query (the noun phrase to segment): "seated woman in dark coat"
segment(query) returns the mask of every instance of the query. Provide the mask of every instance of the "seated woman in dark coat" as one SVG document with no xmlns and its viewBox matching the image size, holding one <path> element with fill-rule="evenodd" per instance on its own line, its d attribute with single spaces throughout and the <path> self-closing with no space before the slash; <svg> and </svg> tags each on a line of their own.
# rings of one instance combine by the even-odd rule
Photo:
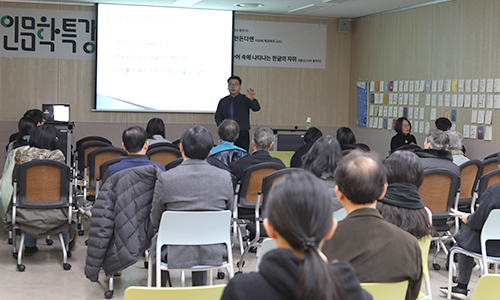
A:
<svg viewBox="0 0 500 300">
<path fill-rule="evenodd" d="M 405 145 L 417 145 L 416 138 L 410 134 L 411 130 L 411 124 L 407 118 L 403 117 L 397 119 L 394 130 L 398 133 L 392 137 L 390 147 L 392 153 L 398 148 Z"/>
<path fill-rule="evenodd" d="M 275 239 L 277 248 L 265 254 L 259 267 L 259 272 L 239 275 L 231 279 L 224 291 L 221 299 L 278 299 L 331 299 L 348 299 L 357 300 L 372 299 L 371 295 L 360 287 L 353 268 L 346 262 L 327 263 L 326 258 L 321 251 L 323 241 L 331 238 L 337 225 L 337 221 L 331 218 L 333 211 L 328 191 L 322 182 L 312 175 L 306 172 L 297 172 L 280 180 L 273 187 L 270 193 L 266 208 L 267 217 L 264 221 L 264 225 L 269 236 Z"/>
<path fill-rule="evenodd" d="M 299 168 L 302 167 L 302 158 L 309 150 L 316 141 L 321 137 L 322 137 L 322 133 L 318 128 L 314 127 L 310 127 L 306 132 L 304 135 L 303 139 L 305 143 L 305 144 L 298 149 L 291 158 L 290 167 L 295 167 Z"/>
<path fill-rule="evenodd" d="M 326 183 L 330 191 L 331 197 L 332 198 L 334 211 L 336 211 L 344 207 L 342 205 L 339 201 L 335 192 L 335 188 L 336 184 L 334 178 L 335 169 L 342 158 L 340 147 L 339 143 L 331 136 L 325 136 L 318 139 L 314 144 L 307 154 L 302 157 L 302 168 L 311 172 Z"/>
</svg>

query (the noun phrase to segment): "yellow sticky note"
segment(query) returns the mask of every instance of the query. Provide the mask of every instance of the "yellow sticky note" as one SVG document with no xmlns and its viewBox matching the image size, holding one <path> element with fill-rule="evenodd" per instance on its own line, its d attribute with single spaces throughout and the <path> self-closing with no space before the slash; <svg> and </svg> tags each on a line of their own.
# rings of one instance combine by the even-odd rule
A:
<svg viewBox="0 0 500 300">
<path fill-rule="evenodd" d="M 452 80 L 452 92 L 457 92 L 458 90 L 458 80 Z"/>
<path fill-rule="evenodd" d="M 385 93 L 384 96 L 384 104 L 388 104 L 389 94 Z"/>
<path fill-rule="evenodd" d="M 450 119 L 450 115 L 451 117 L 450 113 L 450 109 L 445 109 L 444 116 L 445 118 Z"/>
<path fill-rule="evenodd" d="M 380 84 L 379 80 L 378 82 L 377 80 L 375 83 L 375 91 L 379 91 L 380 89 L 379 90 Z"/>
</svg>

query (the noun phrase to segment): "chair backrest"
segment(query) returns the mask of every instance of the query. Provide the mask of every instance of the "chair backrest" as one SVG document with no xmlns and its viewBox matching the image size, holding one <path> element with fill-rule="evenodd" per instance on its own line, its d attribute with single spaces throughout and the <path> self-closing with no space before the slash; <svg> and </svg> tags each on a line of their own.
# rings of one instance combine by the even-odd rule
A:
<svg viewBox="0 0 500 300">
<path fill-rule="evenodd" d="M 490 186 L 497 183 L 500 183 L 500 171 L 498 170 L 498 166 L 497 164 L 497 169 L 490 172 L 486 173 L 480 178 L 477 189 L 477 199 L 475 203 L 476 204 L 480 203 L 481 197 L 485 190 Z"/>
<path fill-rule="evenodd" d="M 175 147 L 168 146 L 164 146 L 162 147 L 157 147 L 153 149 L 148 150 L 146 154 L 150 160 L 164 166 L 176 159 L 180 158 L 181 156 L 180 150 Z"/>
<path fill-rule="evenodd" d="M 471 300 L 489 300 L 498 298 L 498 286 L 500 286 L 500 274 L 487 274 L 481 276 L 477 285 L 472 295 Z"/>
<path fill-rule="evenodd" d="M 78 171 L 80 172 L 80 176 L 78 177 L 82 178 L 84 172 L 84 168 L 88 165 L 88 154 L 97 149 L 110 146 L 110 145 L 111 144 L 99 141 L 97 142 L 91 142 L 83 144 L 78 148 L 77 147 L 78 157 Z"/>
<path fill-rule="evenodd" d="M 31 161 L 18 166 L 16 179 L 17 183 L 18 195 L 16 207 L 38 208 L 50 208 L 67 207 L 69 204 L 69 193 L 70 171 L 68 166 L 63 163 L 52 160 L 41 159 Z"/>
<path fill-rule="evenodd" d="M 251 208 L 255 208 L 255 204 L 258 198 L 258 194 L 262 189 L 263 178 L 268 175 L 276 171 L 285 168 L 280 164 L 272 162 L 267 162 L 265 163 L 261 163 L 251 166 L 247 168 L 243 171 L 242 178 L 240 182 L 240 189 L 238 193 L 238 205 L 241 207 Z"/>
<path fill-rule="evenodd" d="M 495 157 L 493 157 L 486 159 L 482 162 L 483 166 L 483 174 L 485 174 L 497 169 L 498 169 L 498 159 L 495 155 Z"/>
<path fill-rule="evenodd" d="M 97 149 L 93 151 L 88 154 L 89 179 L 89 188 L 95 188 L 96 182 L 100 175 L 100 166 L 104 163 L 112 159 L 119 157 L 123 157 L 127 155 L 127 152 L 123 149 L 112 146 L 107 146 L 109 147 L 104 147 Z"/>
<path fill-rule="evenodd" d="M 460 180 L 461 181 L 460 188 L 460 199 L 473 197 L 474 192 L 477 186 L 478 181 L 482 174 L 483 167 L 481 161 L 477 160 L 469 160 L 459 166 L 461 171 Z"/>
<path fill-rule="evenodd" d="M 225 243 L 231 251 L 230 227 L 231 213 L 228 209 L 223 211 L 164 211 L 161 218 L 158 234 L 157 247 L 164 245 L 204 245 Z M 172 228 L 178 228 L 173 231 Z M 206 228 L 209 224 L 209 229 Z"/>
<path fill-rule="evenodd" d="M 218 300 L 221 298 L 223 291 L 226 286 L 225 284 L 221 285 L 206 286 L 186 287 L 171 287 L 167 288 L 145 287 L 131 286 L 126 289 L 124 295 L 124 300 L 141 300 L 145 299 L 152 300 L 162 300 L 166 299 L 173 300 L 197 300 L 201 299 L 208 300 Z"/>
<path fill-rule="evenodd" d="M 167 142 L 158 142 L 150 145 L 149 144 L 148 151 L 159 147 L 171 147 L 178 150 L 180 149 L 175 145 L 171 143 Z"/>
<path fill-rule="evenodd" d="M 76 142 L 76 147 L 77 151 L 83 145 L 92 142 L 103 142 L 108 144 L 111 145 L 112 143 L 111 141 L 103 137 L 99 136 L 88 136 L 81 139 Z"/>
<path fill-rule="evenodd" d="M 403 282 L 387 283 L 361 283 L 361 287 L 367 291 L 373 296 L 373 300 L 405 300 L 408 286 L 408 281 L 401 281 Z"/>
<path fill-rule="evenodd" d="M 422 201 L 426 207 L 430 209 L 433 214 L 433 217 L 443 217 L 445 218 L 449 216 L 448 212 L 455 204 L 455 198 L 459 188 L 460 182 L 460 178 L 454 173 L 445 169 L 436 169 L 432 170 L 424 171 L 424 179 L 422 184 L 418 190 Z"/>
<path fill-rule="evenodd" d="M 424 279 L 425 282 L 430 282 L 428 266 L 428 256 L 430 248 L 432 236 L 430 235 L 418 239 L 418 243 L 420 247 L 422 256 L 423 271 Z"/>
<path fill-rule="evenodd" d="M 490 211 L 490 212 L 482 229 L 481 234 L 481 247 L 483 258 L 484 266 L 488 266 L 486 256 L 487 256 L 486 247 L 486 242 L 489 240 L 500 240 L 500 209 L 494 209 Z M 485 274 L 489 268 L 485 267 Z"/>
<path fill-rule="evenodd" d="M 166 171 L 174 168 L 181 164 L 183 162 L 183 158 L 181 157 L 178 158 L 170 162 L 165 165 L 165 169 Z"/>
<path fill-rule="evenodd" d="M 269 151 L 269 154 L 273 157 L 278 158 L 284 163 L 286 167 L 290 167 L 291 157 L 296 153 L 293 151 Z"/>
<path fill-rule="evenodd" d="M 264 255 L 268 252 L 272 250 L 277 248 L 274 239 L 270 238 L 266 238 L 262 243 L 256 266 L 256 272 L 260 271 L 259 270 L 259 266 Z"/>
<path fill-rule="evenodd" d="M 275 182 L 277 182 L 282 176 L 292 174 L 290 173 L 299 172 L 307 172 L 300 168 L 285 168 L 273 172 L 270 174 L 264 177 L 262 181 L 261 198 L 261 206 L 262 210 L 264 209 L 267 197 L 268 194 Z"/>
<path fill-rule="evenodd" d="M 102 182 L 104 185 L 104 183 L 107 179 L 107 177 L 105 177 L 106 172 L 109 168 L 112 165 L 119 162 L 127 157 L 125 156 L 121 156 L 109 160 L 103 163 L 99 166 L 99 176 L 95 178 L 99 178 Z"/>
</svg>

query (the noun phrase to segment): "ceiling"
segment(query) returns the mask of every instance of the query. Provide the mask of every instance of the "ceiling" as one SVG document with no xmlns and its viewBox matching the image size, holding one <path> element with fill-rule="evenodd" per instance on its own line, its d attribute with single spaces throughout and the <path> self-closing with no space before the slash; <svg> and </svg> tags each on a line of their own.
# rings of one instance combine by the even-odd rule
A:
<svg viewBox="0 0 500 300">
<path fill-rule="evenodd" d="M 11 2 L 38 2 L 61 3 L 101 3 L 156 6 L 187 7 L 202 9 L 233 10 L 237 12 L 263 14 L 324 18 L 341 19 L 339 18 L 353 19 L 391 11 L 439 3 L 453 0 L 435 0 L 431 1 L 427 0 L 176 0 L 67 0 L 42 0 L 38 1 L 28 0 L 11 0 Z M 255 7 L 247 6 L 243 7 L 237 6 L 238 3 L 263 4 L 261 7 Z"/>
</svg>

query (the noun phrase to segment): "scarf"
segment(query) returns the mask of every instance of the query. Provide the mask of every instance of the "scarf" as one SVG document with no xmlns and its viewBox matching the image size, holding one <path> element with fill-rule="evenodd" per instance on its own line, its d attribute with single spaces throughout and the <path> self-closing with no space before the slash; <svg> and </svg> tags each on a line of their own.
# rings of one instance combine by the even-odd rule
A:
<svg viewBox="0 0 500 300">
<path fill-rule="evenodd" d="M 425 206 L 421 200 L 418 192 L 418 188 L 414 185 L 410 183 L 404 183 L 393 183 L 388 186 L 386 194 L 383 199 L 378 200 L 384 203 L 398 207 L 409 209 L 421 209 L 425 207 Z"/>
</svg>

